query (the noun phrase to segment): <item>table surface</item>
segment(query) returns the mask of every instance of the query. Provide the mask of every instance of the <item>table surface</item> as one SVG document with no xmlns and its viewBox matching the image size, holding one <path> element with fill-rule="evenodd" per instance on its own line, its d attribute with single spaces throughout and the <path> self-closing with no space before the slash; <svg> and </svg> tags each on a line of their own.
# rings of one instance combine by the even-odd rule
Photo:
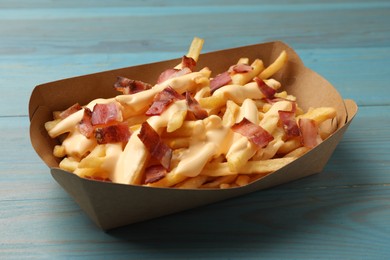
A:
<svg viewBox="0 0 390 260">
<path fill-rule="evenodd" d="M 154 259 L 210 258 L 239 259 L 384 259 L 390 256 L 390 87 L 390 4 L 388 0 L 376 1 L 355 0 L 299 1 L 243 0 L 197 1 L 125 0 L 100 1 L 0 0 L 0 7 L 0 192 L 0 259 L 46 258 L 55 259 L 61 258 Z M 294 48 L 307 66 L 324 76 L 336 87 L 344 98 L 354 99 L 359 104 L 359 112 L 325 168 L 321 173 L 277 187 L 180 213 L 106 232 L 99 230 L 51 176 L 47 167 L 34 152 L 29 139 L 28 101 L 34 85 L 68 77 L 179 57 L 183 54 L 194 36 L 205 38 L 204 52 L 281 39 Z"/>
</svg>

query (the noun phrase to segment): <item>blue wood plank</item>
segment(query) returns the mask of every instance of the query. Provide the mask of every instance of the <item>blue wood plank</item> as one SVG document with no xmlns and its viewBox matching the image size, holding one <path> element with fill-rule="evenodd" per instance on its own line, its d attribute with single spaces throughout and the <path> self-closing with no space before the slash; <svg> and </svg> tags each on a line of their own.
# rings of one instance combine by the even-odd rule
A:
<svg viewBox="0 0 390 260">
<path fill-rule="evenodd" d="M 41 10 L 32 10 L 25 14 L 19 10 L 4 10 L 3 19 L 0 18 L 2 41 L 2 53 L 55 53 L 59 50 L 68 54 L 74 53 L 107 52 L 110 48 L 116 51 L 126 52 L 141 42 L 150 50 L 166 45 L 169 51 L 176 50 L 187 46 L 187 41 L 182 41 L 196 35 L 210 39 L 212 49 L 223 48 L 242 45 L 247 42 L 267 41 L 279 39 L 289 42 L 300 48 L 308 48 L 367 47 L 388 47 L 390 42 L 387 23 L 390 10 L 386 3 L 374 5 L 369 8 L 364 4 L 361 9 L 354 9 L 354 5 L 350 5 L 351 10 L 347 13 L 338 5 L 333 5 L 329 8 L 322 9 L 321 5 L 313 5 L 318 10 L 308 10 L 291 5 L 296 10 L 290 13 L 287 9 L 284 16 L 280 10 L 284 6 L 262 11 L 262 5 L 240 7 L 238 11 L 234 12 L 236 8 L 230 8 L 230 12 L 208 13 L 208 7 L 184 8 L 188 12 L 194 9 L 195 14 L 187 15 L 181 14 L 180 11 L 169 13 L 172 8 L 164 8 L 168 13 L 159 16 L 147 15 L 148 7 L 141 16 L 132 15 L 131 8 L 122 15 L 123 8 L 114 9 L 111 13 L 104 8 L 81 9 L 72 17 L 72 10 L 54 9 Z M 223 10 L 231 7 L 220 7 L 216 10 Z M 104 17 L 99 17 L 96 13 L 101 13 Z M 211 26 L 214 30 L 205 30 Z M 78 17 L 77 13 L 85 16 Z"/>
<path fill-rule="evenodd" d="M 40 258 L 53 257 L 123 257 L 130 256 L 148 259 L 168 258 L 172 259 L 210 257 L 223 258 L 228 255 L 233 258 L 243 257 L 248 258 L 281 259 L 293 255 L 299 258 L 339 259 L 364 257 L 373 258 L 385 257 L 390 253 L 386 244 L 390 238 L 387 223 L 390 213 L 389 165 L 388 161 L 390 142 L 388 136 L 390 121 L 386 120 L 390 107 L 361 107 L 357 116 L 323 172 L 319 174 L 268 190 L 147 222 L 134 225 L 105 233 L 97 229 L 66 193 L 54 182 L 48 171 L 29 145 L 27 117 L 0 118 L 0 131 L 9 138 L 0 139 L 0 147 L 13 147 L 1 150 L 0 159 L 1 171 L 0 188 L 0 224 L 2 231 L 0 238 L 0 257 L 10 254 L 23 258 L 27 256 Z M 369 131 L 374 132 L 367 138 Z"/>
<path fill-rule="evenodd" d="M 53 1 L 49 0 L 1 0 L 0 8 L 0 140 L 0 259 L 90 258 L 97 259 L 197 259 L 201 258 L 228 259 L 390 259 L 390 229 L 388 223 L 390 218 L 389 159 L 390 107 L 388 83 L 390 72 L 390 3 L 386 0 L 368 2 L 364 0 L 295 1 L 251 0 L 184 1 L 174 0 Z M 344 97 L 354 99 L 361 106 L 357 116 L 322 173 L 275 188 L 173 215 L 107 232 L 99 230 L 50 176 L 49 171 L 32 149 L 28 136 L 27 104 L 33 85 L 68 77 L 178 57 L 185 53 L 194 35 L 205 38 L 204 52 L 279 39 L 295 48 L 307 66 L 320 73 L 336 86 Z"/>
</svg>

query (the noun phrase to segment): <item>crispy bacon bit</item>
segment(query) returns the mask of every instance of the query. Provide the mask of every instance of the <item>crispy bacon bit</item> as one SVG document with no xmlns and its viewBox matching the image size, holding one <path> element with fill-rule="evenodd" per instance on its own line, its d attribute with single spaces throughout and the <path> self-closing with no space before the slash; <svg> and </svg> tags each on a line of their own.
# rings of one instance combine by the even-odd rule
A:
<svg viewBox="0 0 390 260">
<path fill-rule="evenodd" d="M 186 93 L 186 98 L 188 109 L 191 113 L 192 112 L 196 119 L 203 119 L 207 117 L 208 117 L 208 115 L 207 111 L 202 108 L 196 99 L 192 97 L 188 91 Z"/>
<path fill-rule="evenodd" d="M 251 66 L 247 64 L 239 63 L 241 64 L 238 64 L 234 65 L 229 68 L 228 72 L 239 73 L 244 73 L 249 72 L 253 70 L 252 66 Z"/>
<path fill-rule="evenodd" d="M 220 74 L 219 74 L 214 78 L 210 81 L 210 90 L 211 94 L 218 89 L 227 84 L 231 82 L 231 78 L 229 72 L 228 73 L 227 71 Z"/>
<path fill-rule="evenodd" d="M 157 159 L 165 169 L 169 169 L 170 167 L 171 160 L 172 156 L 172 149 L 162 141 L 160 137 L 156 131 L 146 122 L 144 122 L 141 127 L 140 134 L 139 132 L 138 136 L 145 146 L 153 158 Z"/>
<path fill-rule="evenodd" d="M 124 94 L 132 94 L 146 90 L 152 88 L 152 85 L 149 84 L 141 81 L 129 79 L 125 77 L 121 77 L 119 76 L 117 77 L 117 81 L 114 85 L 114 88 L 118 91 L 122 92 Z"/>
<path fill-rule="evenodd" d="M 300 118 L 299 121 L 299 125 L 302 135 L 303 144 L 305 147 L 312 148 L 318 145 L 322 141 L 318 133 L 318 127 L 315 121 L 311 119 L 305 118 Z"/>
<path fill-rule="evenodd" d="M 196 62 L 193 58 L 189 57 L 188 57 L 184 55 L 181 62 L 182 68 L 188 68 L 192 71 L 194 71 L 194 70 L 196 66 Z"/>
<path fill-rule="evenodd" d="M 59 114 L 59 118 L 64 119 L 74 113 L 82 109 L 82 107 L 77 103 L 75 104 L 63 111 Z"/>
<path fill-rule="evenodd" d="M 129 139 L 131 135 L 128 125 L 125 123 L 121 123 L 119 124 L 106 126 L 104 127 L 99 127 L 95 129 L 94 133 L 95 139 L 96 139 L 98 144 L 116 143 L 119 142 L 127 142 Z"/>
<path fill-rule="evenodd" d="M 122 120 L 122 117 L 121 112 L 118 106 L 114 103 L 110 103 L 106 104 L 96 104 L 93 109 L 91 121 L 92 125 L 97 125 L 106 124 L 112 122 L 118 122 Z"/>
<path fill-rule="evenodd" d="M 268 145 L 268 143 L 272 141 L 275 138 L 260 126 L 253 123 L 246 118 L 245 117 L 238 123 L 237 123 L 231 127 L 232 130 L 246 137 L 258 147 L 259 149 L 264 147 Z"/>
<path fill-rule="evenodd" d="M 273 99 L 276 92 L 276 90 L 270 87 L 261 79 L 257 77 L 256 76 L 255 80 L 258 86 L 265 97 L 265 98 L 273 100 L 271 99 Z"/>
<path fill-rule="evenodd" d="M 145 169 L 145 184 L 152 183 L 157 181 L 165 177 L 167 173 L 167 171 L 163 166 L 159 165 L 152 165 L 154 166 L 149 166 L 149 167 Z"/>
<path fill-rule="evenodd" d="M 84 112 L 82 120 L 79 122 L 78 127 L 78 128 L 80 132 L 81 133 L 88 138 L 89 138 L 92 136 L 94 129 L 94 128 L 91 121 L 92 115 L 92 111 L 88 108 L 84 108 Z"/>
<path fill-rule="evenodd" d="M 296 122 L 295 115 L 295 111 L 288 111 L 278 110 L 279 116 L 283 125 L 283 128 L 288 138 L 289 137 L 295 137 L 300 136 L 300 131 L 297 123 Z"/>
<path fill-rule="evenodd" d="M 175 100 L 179 100 L 184 99 L 184 97 L 171 87 L 167 86 L 164 90 L 160 92 L 155 96 L 152 104 L 145 114 L 148 116 L 159 115 L 167 108 L 168 108 L 170 104 L 174 102 Z"/>
<path fill-rule="evenodd" d="M 157 81 L 157 84 L 161 83 L 167 80 L 172 78 L 181 76 L 192 72 L 190 68 L 186 67 L 183 67 L 183 68 L 179 70 L 180 69 L 171 69 L 173 68 L 168 69 L 161 73 Z"/>
</svg>

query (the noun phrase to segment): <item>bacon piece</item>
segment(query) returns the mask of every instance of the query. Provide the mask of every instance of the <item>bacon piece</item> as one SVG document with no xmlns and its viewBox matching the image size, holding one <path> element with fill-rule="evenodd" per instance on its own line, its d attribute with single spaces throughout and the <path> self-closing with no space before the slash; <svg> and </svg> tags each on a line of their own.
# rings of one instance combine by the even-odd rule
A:
<svg viewBox="0 0 390 260">
<path fill-rule="evenodd" d="M 186 67 L 185 67 L 181 69 L 171 69 L 173 68 L 168 69 L 161 73 L 157 81 L 157 84 L 161 83 L 167 80 L 172 78 L 181 76 L 192 72 L 190 68 Z"/>
<path fill-rule="evenodd" d="M 59 118 L 64 119 L 74 113 L 82 109 L 82 107 L 77 103 L 75 104 L 63 111 L 59 114 Z"/>
<path fill-rule="evenodd" d="M 186 98 L 188 109 L 191 113 L 192 112 L 196 119 L 203 119 L 207 117 L 208 117 L 208 115 L 207 111 L 202 108 L 196 99 L 192 97 L 188 91 L 186 93 Z"/>
<path fill-rule="evenodd" d="M 312 148 L 316 146 L 322 141 L 318 133 L 318 127 L 315 121 L 311 119 L 305 118 L 300 118 L 299 121 L 299 125 L 302 135 L 303 144 L 305 147 Z"/>
<path fill-rule="evenodd" d="M 114 88 L 118 91 L 122 92 L 124 94 L 132 94 L 146 90 L 152 88 L 152 85 L 141 81 L 129 79 L 125 77 L 118 76 L 117 78 L 117 82 L 114 84 Z"/>
<path fill-rule="evenodd" d="M 79 122 L 78 127 L 78 128 L 80 132 L 81 133 L 88 138 L 89 138 L 92 136 L 94 129 L 91 119 L 92 119 L 92 111 L 88 108 L 84 108 L 84 112 L 82 120 Z"/>
<path fill-rule="evenodd" d="M 296 122 L 295 115 L 295 111 L 290 111 L 278 110 L 279 116 L 283 125 L 283 128 L 285 132 L 288 137 L 295 137 L 300 136 L 300 131 L 297 123 Z"/>
<path fill-rule="evenodd" d="M 119 142 L 127 142 L 129 139 L 131 135 L 128 125 L 125 123 L 121 123 L 119 124 L 111 125 L 103 127 L 97 127 L 94 132 L 95 139 L 96 139 L 98 144 L 116 143 Z"/>
<path fill-rule="evenodd" d="M 165 169 L 169 169 L 170 167 L 171 160 L 172 156 L 172 149 L 162 141 L 160 137 L 156 131 L 146 122 L 144 122 L 141 127 L 140 134 L 139 132 L 138 136 L 145 146 L 153 158 L 157 159 Z"/>
<path fill-rule="evenodd" d="M 155 182 L 165 177 L 167 173 L 167 171 L 163 166 L 159 165 L 152 165 L 154 166 L 150 166 L 145 169 L 145 179 L 144 183 L 146 184 Z"/>
<path fill-rule="evenodd" d="M 96 125 L 107 124 L 111 122 L 118 122 L 122 120 L 122 117 L 121 112 L 118 106 L 114 103 L 110 103 L 106 104 L 96 104 L 93 109 L 91 121 L 92 125 Z"/>
<path fill-rule="evenodd" d="M 211 80 L 210 81 L 210 90 L 211 94 L 218 89 L 225 85 L 226 85 L 231 82 L 232 79 L 231 78 L 229 72 L 227 72 L 227 71 L 217 75 L 216 77 Z"/>
<path fill-rule="evenodd" d="M 233 65 L 229 68 L 228 72 L 240 73 L 244 73 L 249 72 L 253 70 L 252 66 L 251 66 L 247 64 L 240 63 L 240 64 Z"/>
<path fill-rule="evenodd" d="M 181 62 L 182 68 L 188 68 L 192 71 L 194 71 L 194 70 L 196 66 L 196 62 L 193 58 L 189 57 L 188 57 L 184 55 Z"/>
<path fill-rule="evenodd" d="M 275 138 L 264 129 L 260 126 L 253 123 L 246 118 L 245 117 L 238 123 L 234 124 L 231 128 L 233 131 L 238 133 L 246 137 L 260 149 L 268 145 L 268 143 L 272 141 Z"/>
<path fill-rule="evenodd" d="M 159 115 L 172 103 L 176 100 L 180 100 L 185 98 L 181 95 L 175 90 L 171 87 L 169 86 L 164 89 L 164 90 L 160 92 L 155 96 L 152 104 L 145 114 L 148 116 Z"/>
<path fill-rule="evenodd" d="M 255 80 L 258 86 L 265 97 L 265 98 L 273 100 L 271 99 L 273 99 L 276 92 L 276 90 L 270 87 L 261 79 L 257 77 L 256 76 Z"/>
</svg>

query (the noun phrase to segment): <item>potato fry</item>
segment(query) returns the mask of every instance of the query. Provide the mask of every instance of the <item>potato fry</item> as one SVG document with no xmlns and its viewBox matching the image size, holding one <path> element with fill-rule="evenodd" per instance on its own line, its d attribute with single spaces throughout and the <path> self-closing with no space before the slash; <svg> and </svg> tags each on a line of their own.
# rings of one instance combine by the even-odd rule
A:
<svg viewBox="0 0 390 260">
<path fill-rule="evenodd" d="M 176 185 L 175 187 L 181 189 L 196 189 L 200 187 L 205 181 L 206 183 L 207 177 L 208 176 L 197 175 L 199 176 L 197 176 L 193 178 L 189 178 L 184 181 L 183 182 Z"/>
<path fill-rule="evenodd" d="M 64 157 L 66 158 L 62 159 L 59 165 L 60 168 L 67 171 L 74 172 L 78 167 L 79 161 L 76 159 L 72 157 Z"/>
<path fill-rule="evenodd" d="M 169 133 L 170 132 L 172 132 L 180 128 L 182 125 L 184 121 L 187 114 L 187 110 L 181 110 L 174 113 L 168 122 L 166 131 Z"/>
<path fill-rule="evenodd" d="M 280 146 L 278 152 L 277 150 L 277 154 L 286 154 L 302 146 L 301 141 L 299 138 L 294 138 L 286 141 Z"/>
<path fill-rule="evenodd" d="M 250 181 L 250 176 L 246 175 L 239 175 L 236 180 L 235 183 L 239 186 L 243 186 L 247 185 Z"/>
<path fill-rule="evenodd" d="M 301 156 L 303 155 L 311 149 L 308 148 L 303 146 L 303 147 L 296 148 L 296 149 L 290 152 L 284 156 L 285 158 L 288 157 L 292 157 L 296 158 Z"/>
<path fill-rule="evenodd" d="M 226 176 L 216 177 L 216 178 L 209 182 L 203 184 L 200 188 L 217 188 L 221 186 L 222 185 L 226 184 L 230 184 L 234 182 L 236 180 L 237 176 L 238 175 L 228 175 Z"/>
<path fill-rule="evenodd" d="M 60 145 L 56 145 L 53 150 L 53 155 L 56 157 L 62 158 L 62 157 L 66 156 L 66 151 L 64 146 Z"/>
<path fill-rule="evenodd" d="M 335 117 L 337 113 L 334 107 L 320 107 L 318 108 L 312 108 L 306 113 L 298 117 L 298 119 L 301 118 L 308 118 L 313 120 L 316 121 L 317 124 L 320 124 L 325 121 L 329 119 L 331 119 Z"/>
<path fill-rule="evenodd" d="M 237 85 L 243 85 L 249 82 L 264 69 L 264 65 L 262 61 L 258 59 L 257 59 L 251 64 L 252 70 L 251 71 L 243 73 L 237 73 L 231 76 L 232 80 L 232 84 Z"/>
<path fill-rule="evenodd" d="M 202 49 L 204 43 L 204 39 L 199 38 L 195 36 L 191 44 L 187 54 L 186 56 L 189 57 L 193 58 L 196 61 L 198 61 L 199 56 Z"/>
<path fill-rule="evenodd" d="M 287 61 L 288 60 L 287 53 L 286 51 L 282 51 L 282 52 L 274 62 L 262 71 L 259 75 L 260 78 L 263 79 L 268 79 L 283 67 Z"/>
<path fill-rule="evenodd" d="M 146 186 L 153 187 L 171 187 L 181 182 L 182 182 L 188 178 L 187 176 L 180 174 L 169 172 L 165 177 L 157 181 L 152 183 L 146 184 Z"/>
<path fill-rule="evenodd" d="M 230 171 L 228 163 L 221 163 L 209 164 L 205 166 L 200 174 L 202 175 L 215 177 L 220 176 L 234 175 L 239 173 L 244 174 L 267 174 L 274 171 L 278 170 L 297 158 L 291 157 L 287 157 L 285 158 L 281 158 L 271 159 L 259 161 L 249 161 L 241 168 L 240 168 L 239 172 L 234 171 Z"/>
</svg>

